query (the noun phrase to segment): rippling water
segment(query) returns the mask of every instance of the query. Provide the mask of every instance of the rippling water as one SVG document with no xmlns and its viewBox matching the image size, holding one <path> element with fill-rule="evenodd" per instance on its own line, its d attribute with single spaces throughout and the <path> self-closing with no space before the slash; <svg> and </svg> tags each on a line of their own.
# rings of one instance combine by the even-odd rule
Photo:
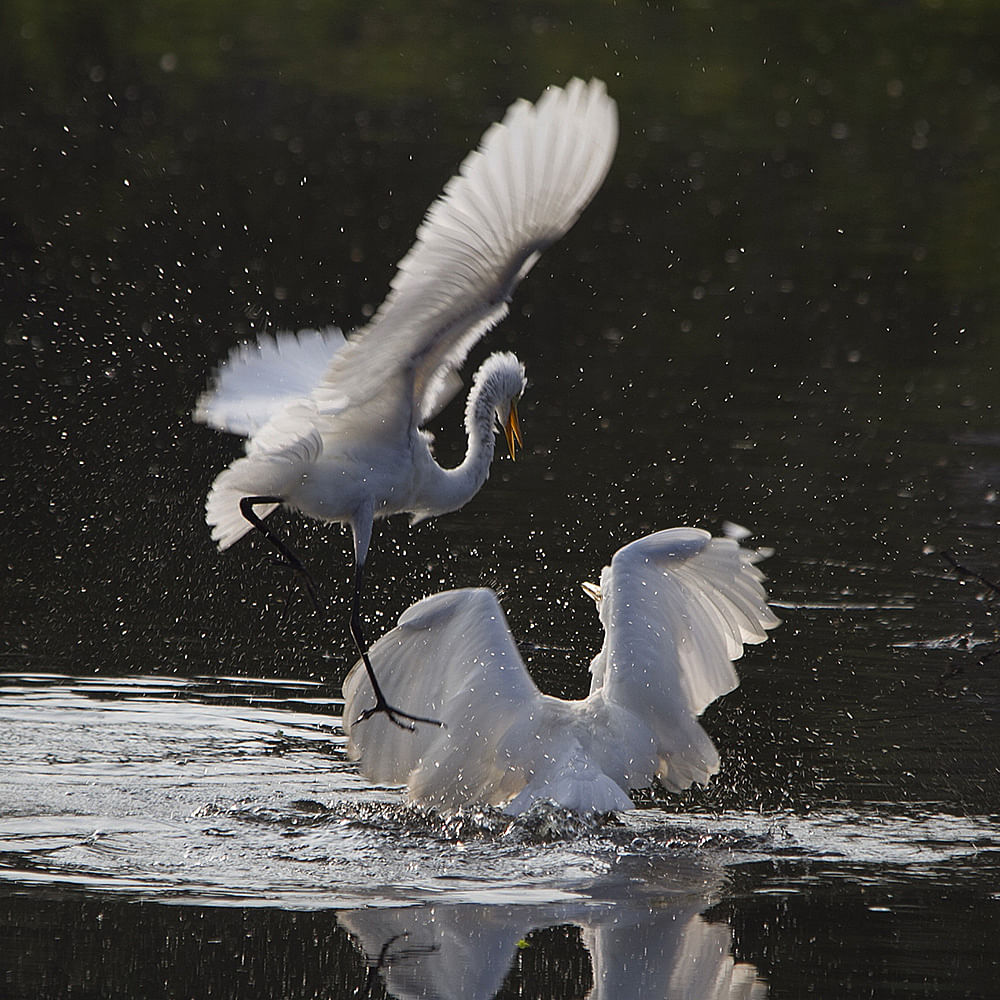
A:
<svg viewBox="0 0 1000 1000">
<path fill-rule="evenodd" d="M 724 997 L 767 995 L 766 969 L 785 940 L 801 945 L 801 922 L 814 923 L 816 902 L 832 892 L 858 919 L 857 954 L 846 963 L 859 975 L 883 943 L 860 935 L 864 924 L 931 934 L 953 909 L 978 901 L 985 927 L 997 925 L 1000 831 L 993 817 L 947 814 L 922 806 L 828 804 L 804 814 L 725 811 L 668 814 L 650 807 L 598 824 L 544 807 L 516 820 L 490 810 L 444 817 L 406 805 L 399 790 L 367 788 L 344 757 L 338 700 L 321 695 L 316 684 L 279 679 L 80 678 L 49 674 L 5 674 L 0 681 L 0 733 L 7 760 L 0 776 L 0 888 L 8 945 L 8 975 L 19 989 L 38 965 L 63 961 L 66 988 L 88 963 L 86 929 L 95 902 L 121 934 L 137 921 L 162 944 L 196 913 L 200 932 L 184 940 L 203 959 L 225 935 L 226 908 L 240 911 L 251 928 L 237 952 L 212 965 L 215 988 L 230 996 L 226 970 L 260 964 L 256 909 L 313 913 L 295 932 L 315 935 L 320 913 L 336 918 L 323 932 L 355 950 L 354 981 L 358 989 L 377 975 L 394 996 L 490 997 L 526 975 L 538 990 L 560 974 L 598 997 L 645 996 Z M 61 944 L 32 933 L 40 909 L 62 914 Z M 116 991 L 136 988 L 136 968 L 101 967 Z M 828 962 L 844 945 L 812 940 L 818 962 Z M 258 988 L 293 989 L 275 969 L 267 969 Z M 901 968 L 924 957 L 910 942 L 895 957 Z M 184 969 L 172 968 L 167 988 L 171 995 L 186 981 Z M 331 954 L 321 948 L 310 958 L 312 976 Z M 980 963 L 962 973 L 970 982 L 986 968 Z"/>
</svg>

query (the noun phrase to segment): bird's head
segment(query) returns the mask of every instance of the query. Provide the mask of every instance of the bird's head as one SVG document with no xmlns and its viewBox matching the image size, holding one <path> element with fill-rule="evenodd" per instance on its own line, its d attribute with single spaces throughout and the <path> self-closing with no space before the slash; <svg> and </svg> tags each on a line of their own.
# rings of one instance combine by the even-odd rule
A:
<svg viewBox="0 0 1000 1000">
<path fill-rule="evenodd" d="M 514 354 L 509 352 L 497 352 L 487 358 L 476 374 L 476 386 L 470 397 L 481 397 L 493 411 L 496 422 L 504 434 L 510 455 L 514 459 L 516 446 L 523 446 L 517 405 L 527 385 L 524 366 Z"/>
</svg>

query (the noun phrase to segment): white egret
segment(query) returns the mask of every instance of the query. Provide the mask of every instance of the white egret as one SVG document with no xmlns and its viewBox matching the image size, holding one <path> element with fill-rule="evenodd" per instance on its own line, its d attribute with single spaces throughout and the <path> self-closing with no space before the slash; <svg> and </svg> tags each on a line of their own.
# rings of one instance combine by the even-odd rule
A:
<svg viewBox="0 0 1000 1000">
<path fill-rule="evenodd" d="M 734 538 L 714 538 L 700 529 L 678 527 L 647 536 L 621 548 L 602 572 L 600 586 L 583 585 L 596 600 L 605 635 L 603 646 L 591 664 L 591 693 L 582 700 L 568 701 L 542 694 L 527 673 L 494 592 L 487 589 L 463 589 L 436 594 L 413 605 L 371 649 L 379 661 L 385 695 L 444 721 L 445 729 L 420 731 L 404 740 L 379 718 L 362 729 L 352 722 L 358 706 L 371 696 L 365 674 L 357 664 L 344 683 L 346 746 L 366 777 L 375 782 L 406 786 L 410 800 L 450 811 L 470 804 L 492 804 L 518 815 L 540 798 L 579 812 L 605 812 L 632 808 L 627 790 L 648 787 L 656 778 L 668 789 L 677 791 L 708 780 L 719 768 L 718 752 L 697 718 L 710 703 L 739 684 L 732 662 L 742 654 L 744 643 L 761 643 L 778 621 L 768 606 L 756 552 L 741 548 Z"/>
<path fill-rule="evenodd" d="M 427 213 L 412 248 L 399 264 L 387 297 L 367 327 L 346 341 L 336 329 L 270 338 L 236 348 L 218 371 L 214 387 L 199 399 L 193 418 L 247 438 L 246 451 L 215 479 L 206 502 L 207 521 L 221 551 L 255 527 L 312 587 L 303 565 L 263 521 L 280 504 L 322 520 L 349 524 L 354 538 L 355 572 L 350 625 L 371 681 L 375 702 L 360 718 L 382 711 L 398 726 L 400 717 L 433 722 L 389 706 L 372 670 L 359 614 L 362 583 L 374 519 L 408 511 L 414 522 L 461 508 L 487 480 L 494 449 L 494 420 L 503 426 L 512 458 L 520 437 L 516 404 L 526 386 L 523 367 L 511 353 L 492 354 L 477 372 L 466 405 L 467 454 L 458 467 L 444 470 L 432 456 L 432 436 L 421 427 L 444 406 L 461 385 L 456 372 L 475 342 L 506 314 L 512 291 L 546 248 L 570 229 L 607 174 L 617 141 L 617 111 L 602 82 L 573 79 L 565 88 L 549 87 L 535 105 L 522 100 L 511 106 L 502 122 L 491 126 Z"/>
</svg>

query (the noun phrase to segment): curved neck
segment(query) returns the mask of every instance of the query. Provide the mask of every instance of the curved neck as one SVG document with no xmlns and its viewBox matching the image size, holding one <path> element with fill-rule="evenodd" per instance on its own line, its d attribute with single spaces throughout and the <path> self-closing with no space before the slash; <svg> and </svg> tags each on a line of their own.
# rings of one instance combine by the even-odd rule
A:
<svg viewBox="0 0 1000 1000">
<path fill-rule="evenodd" d="M 468 440 L 465 457 L 459 465 L 450 469 L 444 469 L 428 454 L 431 474 L 424 490 L 425 510 L 430 514 L 446 513 L 458 509 L 474 497 L 488 478 L 495 447 L 494 420 L 496 404 L 485 390 L 486 386 L 478 385 L 470 392 L 466 407 L 465 424 Z"/>
</svg>

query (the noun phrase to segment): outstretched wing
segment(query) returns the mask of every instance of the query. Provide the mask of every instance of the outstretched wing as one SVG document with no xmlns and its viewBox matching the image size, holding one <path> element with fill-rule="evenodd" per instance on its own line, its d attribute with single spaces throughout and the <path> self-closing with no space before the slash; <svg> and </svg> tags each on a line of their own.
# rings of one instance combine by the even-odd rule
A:
<svg viewBox="0 0 1000 1000">
<path fill-rule="evenodd" d="M 346 344 L 343 335 L 335 326 L 320 330 L 302 330 L 297 333 L 285 332 L 261 336 L 256 341 L 238 344 L 219 366 L 213 378 L 213 386 L 199 397 L 193 416 L 194 420 L 231 433 L 249 437 L 291 403 L 310 395 L 334 356 Z"/>
<path fill-rule="evenodd" d="M 512 292 L 545 248 L 561 237 L 573 224 L 605 178 L 617 143 L 617 111 L 602 82 L 573 79 L 564 89 L 550 86 L 535 105 L 520 100 L 484 134 L 479 149 L 470 153 L 425 217 L 414 245 L 400 263 L 389 294 L 370 324 L 348 343 L 330 365 L 315 398 L 322 411 L 335 412 L 362 405 L 377 393 L 389 372 L 413 371 L 413 398 L 420 423 L 435 412 L 472 345 L 505 315 Z"/>
<path fill-rule="evenodd" d="M 216 477 L 206 500 L 206 520 L 221 551 L 227 548 L 253 529 L 241 512 L 240 501 L 247 496 L 282 496 L 300 480 L 324 450 L 318 412 L 309 396 L 330 360 L 347 342 L 335 326 L 320 330 L 303 330 L 297 333 L 281 332 L 235 346 L 216 371 L 211 388 L 199 397 L 193 418 L 221 430 L 247 437 L 246 453 Z M 258 517 L 267 517 L 278 505 L 270 504 L 255 507 Z"/>
<path fill-rule="evenodd" d="M 520 762 L 497 752 L 506 734 L 519 720 L 533 716 L 533 708 L 542 697 L 525 669 L 495 594 L 487 589 L 468 589 L 443 592 L 422 600 L 403 613 L 397 626 L 370 648 L 370 660 L 387 700 L 405 711 L 441 721 L 442 727 L 418 723 L 414 733 L 398 728 L 383 713 L 357 723 L 360 714 L 375 703 L 363 662 L 356 664 L 344 682 L 344 729 L 348 737 L 348 754 L 359 761 L 362 774 L 374 782 L 408 786 L 411 799 L 448 809 L 476 802 L 503 802 L 525 784 Z"/>
<path fill-rule="evenodd" d="M 718 757 L 712 742 L 696 720 L 707 705 L 739 684 L 731 662 L 742 655 L 744 643 L 760 643 L 779 622 L 768 606 L 755 553 L 741 548 L 734 539 L 711 537 L 707 532 L 691 528 L 674 528 L 652 534 L 621 548 L 602 573 L 599 610 L 606 632 L 604 647 L 593 663 L 593 688 L 608 703 L 622 707 L 642 721 L 652 732 L 661 763 L 658 776 L 668 788 L 683 789 L 695 781 L 704 782 L 718 769 Z"/>
</svg>

